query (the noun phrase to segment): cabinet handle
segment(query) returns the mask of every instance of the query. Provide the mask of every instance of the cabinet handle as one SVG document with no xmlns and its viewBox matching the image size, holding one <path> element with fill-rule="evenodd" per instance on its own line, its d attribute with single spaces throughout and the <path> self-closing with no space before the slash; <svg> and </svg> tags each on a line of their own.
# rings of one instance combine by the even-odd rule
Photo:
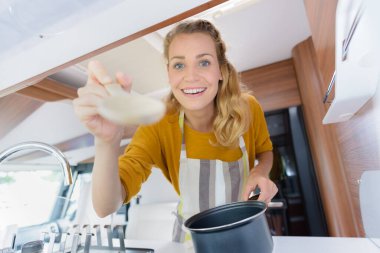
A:
<svg viewBox="0 0 380 253">
<path fill-rule="evenodd" d="M 327 90 L 323 99 L 323 103 L 326 103 L 329 96 L 331 92 L 332 88 L 333 87 L 335 83 L 336 72 L 334 69 L 334 72 L 330 82 Z"/>
<path fill-rule="evenodd" d="M 361 2 L 356 13 L 354 18 L 353 23 L 352 23 L 347 36 L 346 37 L 343 41 L 342 52 L 342 61 L 345 61 L 347 58 L 349 47 L 351 40 L 356 30 L 357 26 L 359 23 L 364 11 L 363 2 Z"/>
<path fill-rule="evenodd" d="M 343 41 L 342 50 L 342 61 L 345 61 L 347 58 L 350 44 L 353 36 L 359 23 L 364 11 L 363 2 L 361 2 L 355 15 L 353 22 L 350 27 L 349 31 L 346 37 Z M 330 94 L 335 83 L 336 75 L 336 70 L 334 70 L 334 72 L 326 92 L 323 99 L 323 103 L 326 103 Z"/>
</svg>

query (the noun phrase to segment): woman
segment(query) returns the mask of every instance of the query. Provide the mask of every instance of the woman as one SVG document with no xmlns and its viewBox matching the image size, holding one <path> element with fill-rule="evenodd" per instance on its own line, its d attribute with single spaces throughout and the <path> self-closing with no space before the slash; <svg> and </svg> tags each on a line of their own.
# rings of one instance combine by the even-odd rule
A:
<svg viewBox="0 0 380 253">
<path fill-rule="evenodd" d="M 248 199 L 250 193 L 258 187 L 261 191 L 259 200 L 269 202 L 277 192 L 277 186 L 268 178 L 272 163 L 272 146 L 262 110 L 260 106 L 253 96 L 241 92 L 237 73 L 226 57 L 226 48 L 217 29 L 209 21 L 199 20 L 178 24 L 166 37 L 164 45 L 164 55 L 167 61 L 167 68 L 171 91 L 167 101 L 167 115 L 157 123 L 147 126 L 140 126 L 122 156 L 118 158 L 119 145 L 123 135 L 123 127 L 114 124 L 100 117 L 97 111 L 97 104 L 108 95 L 102 84 L 112 83 L 112 79 L 98 62 L 89 62 L 89 77 L 86 86 L 78 90 L 78 98 L 74 100 L 74 107 L 77 115 L 95 137 L 96 154 L 93 171 L 93 205 L 98 215 L 102 217 L 112 213 L 138 193 L 142 183 L 147 179 L 153 166 L 160 168 L 180 196 L 176 226 L 174 227 L 173 241 L 184 241 L 184 234 L 181 228 L 183 221 L 196 213 L 218 205 Z M 116 73 L 116 81 L 126 89 L 130 89 L 131 81 L 121 73 Z"/>
</svg>

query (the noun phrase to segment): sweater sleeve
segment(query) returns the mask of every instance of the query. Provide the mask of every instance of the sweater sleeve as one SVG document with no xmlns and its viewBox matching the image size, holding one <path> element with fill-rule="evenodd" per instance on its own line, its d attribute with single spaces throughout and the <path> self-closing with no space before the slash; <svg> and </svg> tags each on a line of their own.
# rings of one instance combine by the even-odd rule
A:
<svg viewBox="0 0 380 253">
<path fill-rule="evenodd" d="M 125 150 L 124 154 L 119 159 L 119 174 L 121 182 L 127 192 L 127 196 L 124 202 L 127 203 L 140 191 L 142 185 L 148 178 L 151 173 L 151 169 L 157 162 L 157 160 L 161 159 L 160 144 L 156 129 L 154 126 L 143 126 L 139 127 L 134 135 L 132 140 Z"/>
<path fill-rule="evenodd" d="M 255 136 L 255 142 L 256 154 L 259 154 L 267 151 L 271 151 L 273 148 L 266 122 L 263 110 L 257 100 L 253 97 L 251 97 L 250 102 L 253 114 L 253 121 Z"/>
</svg>

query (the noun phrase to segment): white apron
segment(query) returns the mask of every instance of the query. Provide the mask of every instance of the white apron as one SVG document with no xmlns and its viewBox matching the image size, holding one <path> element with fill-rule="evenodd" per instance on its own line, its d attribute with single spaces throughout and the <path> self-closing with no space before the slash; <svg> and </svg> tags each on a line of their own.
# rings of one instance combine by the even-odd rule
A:
<svg viewBox="0 0 380 253">
<path fill-rule="evenodd" d="M 241 201 L 242 192 L 249 174 L 249 167 L 248 156 L 243 137 L 239 137 L 239 145 L 243 154 L 239 160 L 231 162 L 226 162 L 219 160 L 213 160 L 195 159 L 187 158 L 184 134 L 184 112 L 180 111 L 179 123 L 182 134 L 182 144 L 180 157 L 179 176 L 180 201 L 177 208 L 176 220 L 173 231 L 173 241 L 178 242 L 183 242 L 191 240 L 191 235 L 183 230 L 183 225 L 186 220 L 192 216 L 207 209 L 233 202 Z"/>
</svg>

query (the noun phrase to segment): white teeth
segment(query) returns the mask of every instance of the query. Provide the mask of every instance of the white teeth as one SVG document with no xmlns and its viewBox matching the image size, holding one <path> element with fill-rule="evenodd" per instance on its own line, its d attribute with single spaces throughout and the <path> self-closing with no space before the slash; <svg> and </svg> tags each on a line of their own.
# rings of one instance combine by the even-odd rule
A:
<svg viewBox="0 0 380 253">
<path fill-rule="evenodd" d="M 198 88 L 194 89 L 183 89 L 182 91 L 186 94 L 196 94 L 202 92 L 206 90 L 206 88 Z"/>
</svg>

